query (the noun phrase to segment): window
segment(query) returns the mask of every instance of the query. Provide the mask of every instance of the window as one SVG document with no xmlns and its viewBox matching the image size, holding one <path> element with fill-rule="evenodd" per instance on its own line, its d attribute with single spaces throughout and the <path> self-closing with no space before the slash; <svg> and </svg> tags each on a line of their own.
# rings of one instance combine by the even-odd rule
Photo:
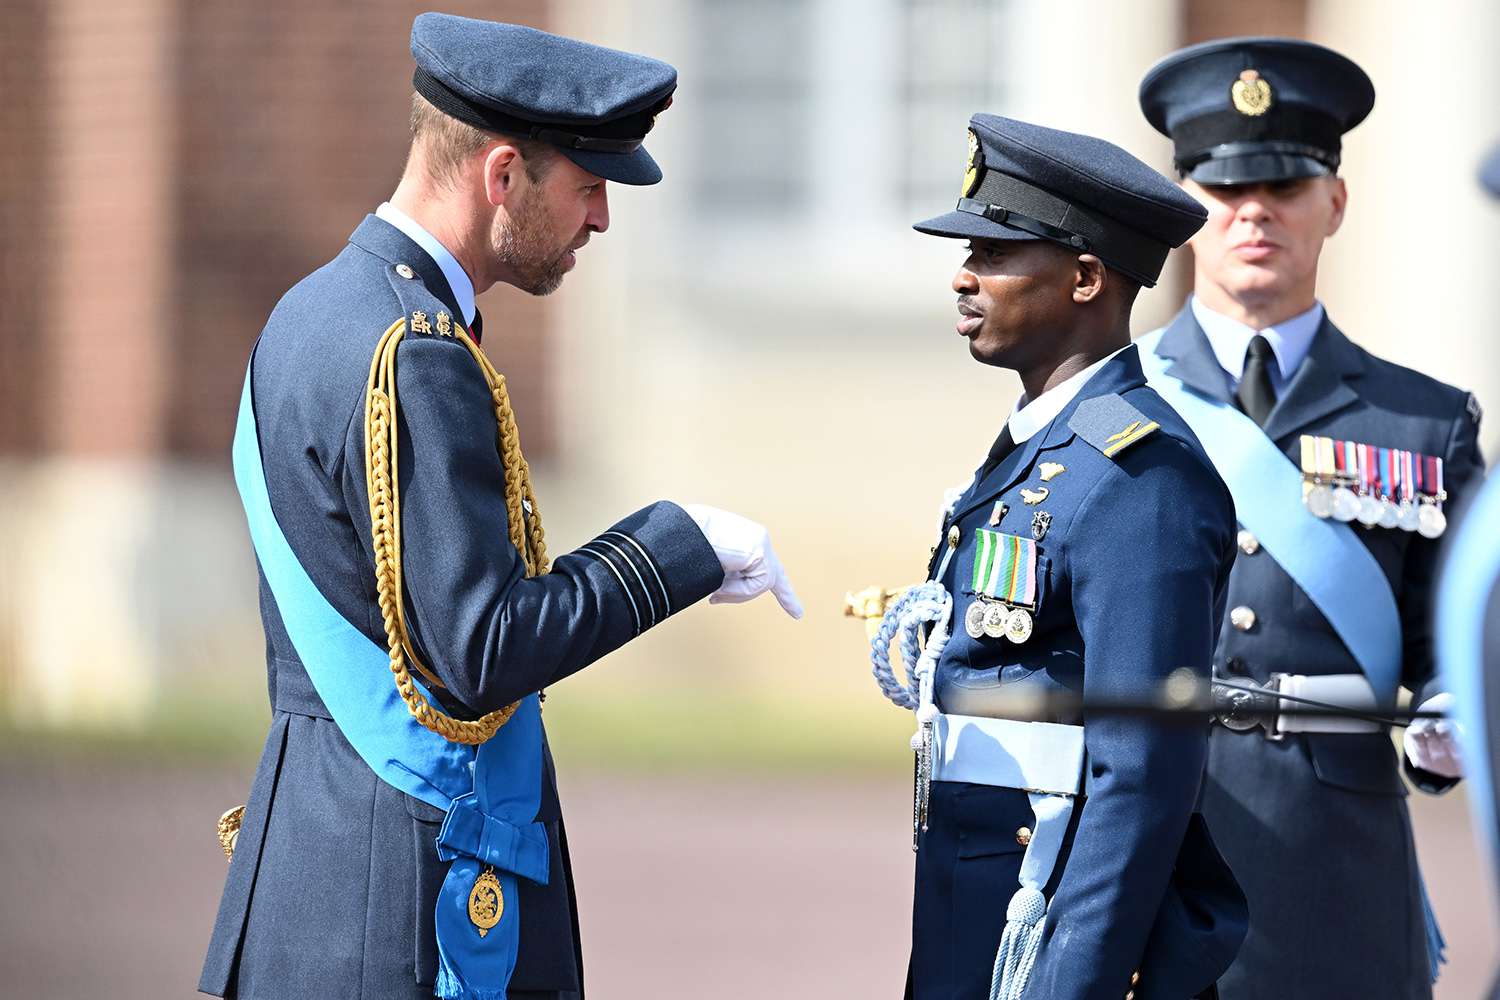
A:
<svg viewBox="0 0 1500 1000">
<path fill-rule="evenodd" d="M 695 12 L 699 67 L 694 89 L 704 103 L 697 131 L 698 175 L 695 197 L 701 207 L 715 211 L 778 216 L 801 210 L 810 194 L 805 160 L 816 23 L 814 0 L 760 0 L 752 5 L 737 0 L 698 0 Z"/>
<path fill-rule="evenodd" d="M 950 210 L 958 199 L 966 153 L 965 123 L 975 111 L 999 111 L 1006 95 L 1002 82 L 1006 73 L 1004 44 L 1008 5 L 990 0 L 902 0 L 904 23 L 904 82 L 901 115 L 907 157 L 898 196 L 915 217 Z"/>
</svg>

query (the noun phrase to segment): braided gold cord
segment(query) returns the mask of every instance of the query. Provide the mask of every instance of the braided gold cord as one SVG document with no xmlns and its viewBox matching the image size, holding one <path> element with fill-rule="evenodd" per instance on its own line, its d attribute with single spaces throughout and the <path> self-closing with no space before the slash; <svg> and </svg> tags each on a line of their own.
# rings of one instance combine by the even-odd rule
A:
<svg viewBox="0 0 1500 1000">
<path fill-rule="evenodd" d="M 375 352 L 367 385 L 365 426 L 367 490 L 369 496 L 378 601 L 387 638 L 391 669 L 398 692 L 414 718 L 424 727 L 450 741 L 474 746 L 488 740 L 513 716 L 519 701 L 472 721 L 456 719 L 433 706 L 417 688 L 408 669 L 408 662 L 431 683 L 441 687 L 441 681 L 414 654 L 404 612 L 401 550 L 396 381 L 395 357 L 407 329 L 404 317 L 386 329 Z M 490 388 L 497 421 L 498 447 L 504 471 L 504 489 L 510 540 L 524 558 L 528 577 L 547 572 L 544 534 L 527 464 L 520 448 L 519 435 L 504 380 L 461 327 L 454 326 L 453 335 L 464 343 L 480 367 Z M 529 520 L 524 515 L 523 500 L 531 506 Z"/>
</svg>

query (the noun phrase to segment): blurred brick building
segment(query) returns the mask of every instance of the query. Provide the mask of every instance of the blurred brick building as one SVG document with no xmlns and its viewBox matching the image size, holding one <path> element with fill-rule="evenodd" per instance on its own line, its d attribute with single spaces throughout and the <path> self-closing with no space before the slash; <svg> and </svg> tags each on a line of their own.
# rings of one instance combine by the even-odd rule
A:
<svg viewBox="0 0 1500 1000">
<path fill-rule="evenodd" d="M 352 228 L 395 188 L 407 146 L 410 20 L 429 5 L 412 0 L 312 3 L 199 0 L 2 0 L 0 11 L 8 58 L 0 62 L 0 457 L 0 507 L 12 529 L 0 588 L 0 685 L 55 716 L 128 717 L 144 705 L 164 664 L 193 670 L 214 646 L 212 620 L 243 605 L 245 554 L 223 472 L 248 350 L 276 299 L 296 280 L 337 253 Z M 506 331 L 485 346 L 509 377 L 531 456 L 545 456 L 551 441 L 543 341 L 549 312 L 543 302 L 503 289 L 480 298 L 492 328 Z M 548 26 L 548 0 L 444 3 L 456 13 Z"/>
</svg>

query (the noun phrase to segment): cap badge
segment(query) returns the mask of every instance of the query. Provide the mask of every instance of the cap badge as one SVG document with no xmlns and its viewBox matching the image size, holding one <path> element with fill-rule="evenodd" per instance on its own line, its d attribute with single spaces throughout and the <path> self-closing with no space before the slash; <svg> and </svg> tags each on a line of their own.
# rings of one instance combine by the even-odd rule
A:
<svg viewBox="0 0 1500 1000">
<path fill-rule="evenodd" d="M 646 130 L 648 133 L 654 129 L 661 114 L 665 112 L 672 105 L 675 95 L 668 96 L 665 102 L 662 106 L 653 113 L 651 120 Z"/>
<path fill-rule="evenodd" d="M 966 198 L 971 196 L 978 185 L 980 171 L 983 165 L 983 157 L 978 138 L 975 132 L 971 128 L 968 132 L 968 149 L 966 167 L 961 196 Z"/>
<path fill-rule="evenodd" d="M 1269 84 L 1255 69 L 1245 69 L 1231 87 L 1231 97 L 1234 108 L 1243 115 L 1255 117 L 1265 114 L 1273 103 L 1273 93 Z"/>
</svg>

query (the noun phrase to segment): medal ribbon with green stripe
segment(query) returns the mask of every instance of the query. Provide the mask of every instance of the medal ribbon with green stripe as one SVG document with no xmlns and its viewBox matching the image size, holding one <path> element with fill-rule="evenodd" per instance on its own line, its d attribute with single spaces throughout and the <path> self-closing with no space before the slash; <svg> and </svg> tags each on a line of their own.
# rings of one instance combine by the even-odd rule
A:
<svg viewBox="0 0 1500 1000">
<path fill-rule="evenodd" d="M 976 533 L 977 548 L 973 566 L 972 588 L 976 593 L 999 600 L 1011 606 L 1033 607 L 1035 603 L 1037 550 L 1035 540 L 978 527 Z"/>
</svg>

